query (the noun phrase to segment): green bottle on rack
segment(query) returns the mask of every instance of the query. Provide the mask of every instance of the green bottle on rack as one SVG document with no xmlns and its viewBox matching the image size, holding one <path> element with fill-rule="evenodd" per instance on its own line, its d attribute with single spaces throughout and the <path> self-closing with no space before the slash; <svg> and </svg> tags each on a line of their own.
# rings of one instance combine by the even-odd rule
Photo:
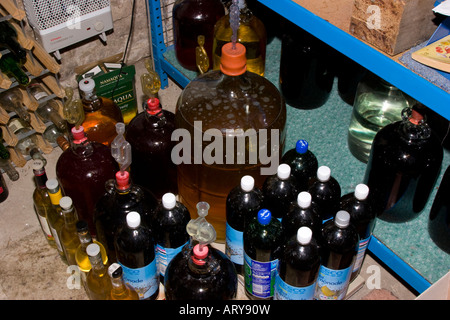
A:
<svg viewBox="0 0 450 320">
<path fill-rule="evenodd" d="M 0 70 L 7 76 L 15 78 L 19 84 L 25 86 L 29 84 L 30 80 L 28 76 L 21 67 L 22 64 L 20 60 L 15 57 L 12 53 L 4 54 L 0 59 Z"/>
</svg>

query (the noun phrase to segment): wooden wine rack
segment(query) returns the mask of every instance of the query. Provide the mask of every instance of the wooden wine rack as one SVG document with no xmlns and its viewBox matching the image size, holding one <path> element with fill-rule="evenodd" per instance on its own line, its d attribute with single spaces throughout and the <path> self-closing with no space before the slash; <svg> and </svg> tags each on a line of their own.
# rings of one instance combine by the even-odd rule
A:
<svg viewBox="0 0 450 320">
<path fill-rule="evenodd" d="M 27 56 L 23 68 L 30 79 L 39 82 L 49 95 L 40 103 L 44 103 L 50 99 L 55 99 L 59 107 L 58 111 L 63 119 L 63 104 L 62 100 L 65 96 L 65 91 L 60 85 L 57 77 L 60 70 L 60 66 L 50 54 L 34 39 L 26 35 L 23 28 L 23 21 L 26 16 L 24 10 L 20 9 L 14 0 L 0 0 L 0 21 L 8 20 L 17 31 L 17 39 L 23 48 L 27 50 Z M 32 130 L 24 134 L 17 136 L 8 128 L 8 121 L 17 114 L 13 112 L 7 112 L 0 106 L 0 128 L 3 134 L 4 144 L 10 152 L 10 159 L 14 166 L 19 167 L 25 166 L 30 157 L 24 155 L 14 148 L 20 140 L 32 134 L 36 134 L 38 147 L 43 154 L 50 154 L 56 145 L 52 144 L 45 139 L 43 134 L 47 127 L 53 123 L 49 122 L 44 123 L 40 117 L 35 112 L 39 105 L 39 103 L 30 93 L 26 87 L 20 86 L 14 78 L 10 78 L 4 74 L 0 72 L 0 93 L 16 87 L 21 91 L 23 98 L 23 104 L 30 113 Z M 4 50 L 0 52 L 0 57 L 10 51 Z"/>
</svg>

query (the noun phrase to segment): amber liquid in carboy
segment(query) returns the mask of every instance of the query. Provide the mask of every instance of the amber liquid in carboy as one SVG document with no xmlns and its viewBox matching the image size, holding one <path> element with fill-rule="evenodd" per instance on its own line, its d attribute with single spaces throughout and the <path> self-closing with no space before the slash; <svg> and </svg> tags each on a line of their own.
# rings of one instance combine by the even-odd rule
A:
<svg viewBox="0 0 450 320">
<path fill-rule="evenodd" d="M 232 164 L 226 164 L 225 129 L 242 129 L 245 133 L 250 128 L 255 129 L 257 145 L 259 147 L 259 134 L 258 129 L 267 129 L 267 148 L 272 147 L 271 129 L 276 129 L 280 139 L 275 143 L 280 147 L 277 152 L 279 162 L 284 147 L 286 114 L 284 101 L 280 96 L 277 88 L 267 81 L 262 82 L 262 77 L 251 72 L 247 72 L 241 77 L 225 77 L 218 71 L 211 71 L 199 77 L 199 81 L 193 80 L 189 85 L 189 93 L 183 92 L 180 96 L 177 107 L 178 116 L 176 117 L 177 127 L 187 129 L 191 136 L 191 164 L 178 164 L 178 184 L 180 200 L 189 210 L 194 219 L 197 215 L 196 205 L 200 201 L 207 201 L 211 206 L 206 220 L 214 226 L 217 234 L 217 242 L 225 242 L 226 214 L 226 199 L 231 189 L 238 185 L 243 175 L 251 175 L 255 180 L 255 185 L 261 187 L 267 175 L 261 175 L 261 167 L 270 167 L 270 163 L 261 165 L 259 152 L 257 158 L 257 163 L 253 164 L 249 162 L 249 152 L 254 152 L 255 145 L 249 143 L 250 139 L 246 139 L 245 148 L 246 164 L 236 164 L 236 160 Z M 202 136 L 204 140 L 206 130 L 213 128 L 222 131 L 223 151 L 223 164 L 206 164 L 202 155 L 202 164 L 194 164 L 194 121 L 201 121 Z M 211 141 L 203 141 L 202 152 L 208 146 L 214 141 L 214 136 Z M 265 155 L 271 157 L 273 151 L 264 149 Z M 234 153 L 236 159 L 237 143 L 235 138 Z M 205 88 L 205 81 L 212 87 Z M 273 168 L 276 172 L 276 163 Z"/>
</svg>

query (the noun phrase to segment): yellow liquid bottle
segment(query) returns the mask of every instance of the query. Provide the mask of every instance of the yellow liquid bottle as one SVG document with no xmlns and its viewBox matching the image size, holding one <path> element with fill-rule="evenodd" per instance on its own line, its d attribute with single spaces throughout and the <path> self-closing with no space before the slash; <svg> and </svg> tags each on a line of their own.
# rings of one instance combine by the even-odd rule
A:
<svg viewBox="0 0 450 320">
<path fill-rule="evenodd" d="M 64 225 L 60 233 L 60 240 L 64 251 L 66 256 L 67 261 L 69 265 L 77 265 L 75 257 L 78 248 L 80 244 L 80 241 L 77 232 L 76 225 L 77 219 L 78 221 L 76 210 L 73 205 L 73 202 L 71 198 L 67 196 L 63 196 L 60 201 L 60 205 L 64 221 Z"/>
<path fill-rule="evenodd" d="M 80 244 L 77 249 L 75 255 L 76 264 L 77 264 L 80 270 L 81 278 L 83 285 L 86 285 L 87 276 L 91 268 L 91 264 L 88 255 L 86 251 L 88 245 L 94 243 L 99 245 L 104 265 L 108 264 L 108 257 L 106 251 L 104 247 L 100 242 L 93 240 L 89 231 L 87 222 L 83 220 L 79 220 L 76 224 L 77 231 Z"/>
<path fill-rule="evenodd" d="M 260 19 L 254 15 L 248 8 L 244 0 L 239 0 L 239 26 L 237 30 L 237 34 L 236 41 L 244 45 L 246 49 L 247 67 L 248 71 L 264 76 L 265 70 L 265 63 L 267 39 L 266 30 L 264 25 Z M 222 50 L 222 46 L 232 40 L 233 31 L 230 22 L 230 12 L 217 22 L 214 29 L 213 50 L 213 70 L 219 70 L 221 61 Z"/>
<path fill-rule="evenodd" d="M 88 295 L 91 300 L 108 300 L 112 287 L 111 281 L 108 276 L 108 267 L 103 262 L 100 246 L 96 243 L 92 243 L 87 246 L 86 251 L 89 258 L 90 263 L 92 267 L 87 276 L 86 284 L 86 288 Z"/>
<path fill-rule="evenodd" d="M 139 296 L 136 290 L 128 284 L 124 282 L 123 277 L 123 270 L 119 263 L 112 263 L 108 269 L 108 274 L 110 277 L 112 286 L 111 293 L 109 297 L 110 300 L 139 300 Z"/>
<path fill-rule="evenodd" d="M 68 263 L 59 237 L 60 232 L 64 225 L 64 219 L 62 215 L 61 207 L 59 206 L 59 202 L 63 195 L 59 183 L 56 179 L 47 179 L 46 185 L 51 202 L 53 206 L 52 210 L 48 211 L 47 217 L 51 232 L 54 238 L 56 244 L 57 250 L 62 260 L 66 263 Z"/>
<path fill-rule="evenodd" d="M 35 178 L 36 187 L 33 193 L 33 200 L 34 208 L 43 232 L 45 237 L 47 241 L 50 246 L 56 249 L 56 244 L 53 236 L 51 232 L 47 217 L 49 211 L 53 209 L 53 205 L 47 192 L 46 184 L 45 184 L 48 179 L 47 176 L 43 161 L 39 159 L 33 161 L 32 166 L 33 171 Z"/>
</svg>

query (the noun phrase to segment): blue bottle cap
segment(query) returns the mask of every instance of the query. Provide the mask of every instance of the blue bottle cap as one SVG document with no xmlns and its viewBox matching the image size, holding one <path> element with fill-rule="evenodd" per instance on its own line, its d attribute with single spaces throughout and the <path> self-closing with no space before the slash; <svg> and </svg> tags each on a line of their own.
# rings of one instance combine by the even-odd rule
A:
<svg viewBox="0 0 450 320">
<path fill-rule="evenodd" d="M 307 152 L 308 150 L 308 142 L 305 140 L 301 139 L 297 141 L 296 146 L 296 152 L 302 154 Z"/>
<path fill-rule="evenodd" d="M 265 225 L 269 224 L 271 220 L 271 212 L 267 209 L 260 209 L 257 216 L 259 224 Z"/>
</svg>

